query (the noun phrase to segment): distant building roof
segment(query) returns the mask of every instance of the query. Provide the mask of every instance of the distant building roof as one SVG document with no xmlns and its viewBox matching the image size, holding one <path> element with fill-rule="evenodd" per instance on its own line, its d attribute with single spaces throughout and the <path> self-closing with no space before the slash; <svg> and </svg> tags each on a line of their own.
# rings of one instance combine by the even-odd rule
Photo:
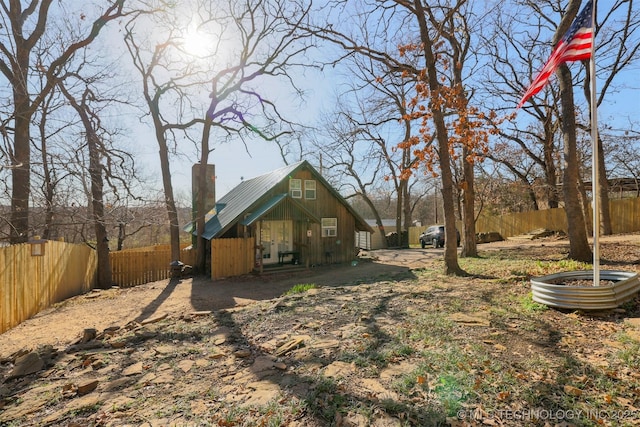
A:
<svg viewBox="0 0 640 427">
<path fill-rule="evenodd" d="M 395 227 L 396 225 L 396 220 L 394 219 L 382 219 L 382 225 L 385 227 Z M 377 223 L 375 219 L 366 219 L 365 222 L 370 226 L 374 228 L 377 228 Z"/>
</svg>

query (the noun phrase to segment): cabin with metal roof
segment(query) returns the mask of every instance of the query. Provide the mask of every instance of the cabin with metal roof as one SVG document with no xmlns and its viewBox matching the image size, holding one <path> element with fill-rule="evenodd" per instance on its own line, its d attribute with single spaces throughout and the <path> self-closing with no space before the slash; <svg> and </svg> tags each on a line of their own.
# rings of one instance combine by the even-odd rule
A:
<svg viewBox="0 0 640 427">
<path fill-rule="evenodd" d="M 358 252 L 356 233 L 362 231 L 372 232 L 371 228 L 334 188 L 305 160 L 242 182 L 215 203 L 215 208 L 207 216 L 203 236 L 210 244 L 212 278 L 234 275 L 225 273 L 229 269 L 239 274 L 246 274 L 252 270 L 262 272 L 264 268 L 292 265 L 301 267 L 331 263 L 344 263 L 354 261 Z M 231 267 L 233 263 L 250 258 L 250 266 L 238 270 Z M 242 239 L 237 249 L 227 249 L 225 239 Z M 230 254 L 238 250 L 244 253 Z"/>
</svg>

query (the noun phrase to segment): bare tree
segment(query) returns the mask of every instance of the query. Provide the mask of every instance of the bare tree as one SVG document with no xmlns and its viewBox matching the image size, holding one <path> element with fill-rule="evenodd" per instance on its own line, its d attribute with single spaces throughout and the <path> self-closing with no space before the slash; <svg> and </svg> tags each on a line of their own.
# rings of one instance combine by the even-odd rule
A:
<svg viewBox="0 0 640 427">
<path fill-rule="evenodd" d="M 561 142 L 557 136 L 560 124 L 559 113 L 555 100 L 558 95 L 554 85 L 549 85 L 535 98 L 522 108 L 519 116 L 527 115 L 533 123 L 524 127 L 514 121 L 501 121 L 492 123 L 498 133 L 499 137 L 486 157 L 503 165 L 513 173 L 516 178 L 530 187 L 528 193 L 534 210 L 541 207 L 558 208 L 560 199 L 558 190 L 559 174 L 559 147 Z M 483 38 L 489 64 L 482 76 L 485 82 L 487 102 L 495 103 L 495 109 L 505 115 L 511 115 L 520 95 L 536 75 L 539 65 L 543 60 L 544 44 L 548 42 L 547 32 L 555 31 L 549 23 L 549 17 L 534 13 L 524 12 L 507 4 L 489 16 L 493 21 Z M 528 29 L 521 37 L 522 28 Z M 537 6 L 533 11 L 541 9 Z"/>
<path fill-rule="evenodd" d="M 345 56 L 362 54 L 372 59 L 386 64 L 390 69 L 400 73 L 413 75 L 416 79 L 416 106 L 419 99 L 428 99 L 428 105 L 419 107 L 424 109 L 419 126 L 425 146 L 421 155 L 422 159 L 429 158 L 434 159 L 436 152 L 441 176 L 443 208 L 445 221 L 445 273 L 450 274 L 464 274 L 458 263 L 456 245 L 455 209 L 454 198 L 454 183 L 451 168 L 450 141 L 446 119 L 451 91 L 441 82 L 443 65 L 441 53 L 441 43 L 446 41 L 439 32 L 438 26 L 433 26 L 433 22 L 443 23 L 451 14 L 457 13 L 465 2 L 461 1 L 450 4 L 433 6 L 424 4 L 421 0 L 407 2 L 398 0 L 373 4 L 369 11 L 360 11 L 361 16 L 367 16 L 368 22 L 381 22 L 380 26 L 364 27 L 364 34 L 351 34 L 331 26 L 318 30 L 319 36 L 337 44 L 345 50 Z M 388 40 L 384 32 L 398 34 L 405 32 L 405 41 L 400 50 L 385 50 L 385 46 L 376 47 L 362 43 L 362 37 L 374 37 L 369 31 L 378 31 L 383 40 Z M 403 58 L 404 54 L 414 51 L 420 53 L 423 68 L 413 66 Z M 428 144 L 435 134 L 435 144 L 433 148 Z M 409 143 L 414 145 L 420 141 L 414 138 Z M 417 33 L 418 39 L 412 36 Z"/>
<path fill-rule="evenodd" d="M 612 177 L 625 178 L 632 178 L 635 183 L 635 197 L 640 197 L 640 157 L 638 154 L 640 151 L 640 132 L 632 129 L 628 129 L 621 135 L 609 135 L 601 134 L 607 142 L 606 146 L 610 147 L 610 158 L 609 169 L 617 174 Z"/>
<path fill-rule="evenodd" d="M 525 10 L 503 10 L 495 15 L 494 33 L 484 41 L 492 59 L 491 69 L 485 76 L 494 101 L 503 100 L 502 105 L 513 105 L 539 69 L 549 51 L 548 34 L 557 32 L 556 14 L 565 10 L 555 1 L 524 2 Z M 557 207 L 560 200 L 559 187 L 562 152 L 561 148 L 562 140 L 557 137 L 563 123 L 559 106 L 561 95 L 554 81 L 537 96 L 531 99 L 521 111 L 534 121 L 524 129 L 515 122 L 511 122 L 512 127 L 501 126 L 500 131 L 503 143 L 509 141 L 539 166 L 527 169 L 520 167 L 523 163 L 511 162 L 509 156 L 513 155 L 513 151 L 492 150 L 491 157 L 507 166 L 520 179 L 526 178 L 532 187 L 529 194 L 539 194 L 536 183 L 541 182 L 540 173 L 544 173 L 544 198 L 535 203 L 541 206 Z M 617 75 L 638 59 L 638 41 L 637 32 L 640 19 L 631 2 L 621 0 L 601 9 L 604 13 L 596 18 L 596 54 L 599 77 L 605 81 L 597 99 L 598 106 L 607 99 L 606 93 L 616 89 L 614 85 Z M 612 232 L 608 211 L 608 198 L 606 165 L 602 141 L 598 141 L 599 148 L 601 229 L 604 235 Z M 584 79 L 582 73 L 576 73 L 572 78 L 574 87 L 584 84 L 585 98 L 589 99 L 589 74 Z M 588 203 L 585 198 L 582 203 L 586 225 L 589 229 Z M 589 125 L 577 122 L 578 130 L 588 132 Z M 582 170 L 588 173 L 588 163 L 581 163 Z M 523 66 L 529 72 L 522 72 Z M 526 80 L 521 76 L 530 76 Z M 582 189 L 580 181 L 577 186 Z"/>
<path fill-rule="evenodd" d="M 289 67 L 300 65 L 297 61 L 312 45 L 305 42 L 309 35 L 300 29 L 300 23 L 307 19 L 309 8 L 302 3 L 279 0 L 252 0 L 240 2 L 214 3 L 198 0 L 190 3 L 193 11 L 191 16 L 177 16 L 156 11 L 152 17 L 163 25 L 165 37 L 143 46 L 144 33 L 136 31 L 141 15 L 127 24 L 125 40 L 134 64 L 142 79 L 143 91 L 160 150 L 160 159 L 165 197 L 170 223 L 172 258 L 179 259 L 179 227 L 171 180 L 170 153 L 176 150 L 176 132 L 180 132 L 195 145 L 199 153 L 199 165 L 206 165 L 213 150 L 222 143 L 236 138 L 243 143 L 254 137 L 270 142 L 281 136 L 292 132 L 293 123 L 285 118 L 271 99 L 275 94 L 265 89 L 269 80 L 278 85 L 288 84 L 295 89 L 295 85 L 288 71 Z M 205 263 L 204 224 L 205 216 L 206 174 L 200 174 L 194 217 L 197 232 L 196 249 L 196 268 L 203 272 Z M 199 35 L 213 41 L 204 52 L 195 53 L 189 50 L 187 28 L 188 22 Z M 204 100 L 203 93 L 209 93 L 209 101 Z M 200 137 L 195 136 L 196 129 L 200 129 Z"/>
<path fill-rule="evenodd" d="M 68 121 L 58 126 L 50 126 L 49 118 L 55 115 L 64 105 L 64 100 L 60 99 L 59 93 L 55 90 L 51 90 L 35 114 L 40 116 L 36 119 L 38 124 L 37 128 L 40 145 L 33 148 L 40 153 L 40 160 L 42 164 L 41 188 L 44 208 L 44 216 L 41 235 L 43 239 L 49 239 L 56 238 L 58 229 L 56 221 L 57 192 L 71 173 L 65 166 L 64 162 L 57 154 L 51 143 L 57 136 L 75 123 Z M 32 171 L 38 180 L 39 169 L 35 168 Z M 32 229 L 38 229 L 37 225 L 33 224 Z"/>
<path fill-rule="evenodd" d="M 321 124 L 323 137 L 315 142 L 317 153 L 322 153 L 323 168 L 329 179 L 345 192 L 347 198 L 360 197 L 367 204 L 381 233 L 385 235 L 385 227 L 373 197 L 384 187 L 392 188 L 395 195 L 395 211 L 392 216 L 395 220 L 399 239 L 395 245 L 408 247 L 409 242 L 399 237 L 407 237 L 415 202 L 412 198 L 411 186 L 417 182 L 420 175 L 416 173 L 420 161 L 413 153 L 412 141 L 416 132 L 412 125 L 411 114 L 416 106 L 411 107 L 412 87 L 416 84 L 413 79 L 403 77 L 389 70 L 387 65 L 363 56 L 350 57 L 346 73 L 350 77 L 345 93 L 336 97 L 336 108 Z"/>
<path fill-rule="evenodd" d="M 202 21 L 200 26 L 204 31 L 210 24 L 236 35 L 237 50 L 229 57 L 227 65 L 213 71 L 209 96 L 211 100 L 205 115 L 202 136 L 200 142 L 200 165 L 206 165 L 212 150 L 210 141 L 212 130 L 226 138 L 237 137 L 243 142 L 248 138 L 257 137 L 265 141 L 273 141 L 285 135 L 293 133 L 294 123 L 282 115 L 272 96 L 276 96 L 265 89 L 267 82 L 284 85 L 299 92 L 289 70 L 294 67 L 307 66 L 299 61 L 311 47 L 310 34 L 306 29 L 311 5 L 301 1 L 273 0 L 247 0 L 240 3 L 230 1 L 224 5 L 213 5 L 205 1 L 200 6 Z M 196 221 L 197 238 L 196 265 L 199 270 L 204 270 L 204 242 L 206 182 L 206 174 L 200 173 L 196 205 Z"/>
<path fill-rule="evenodd" d="M 148 34 L 136 32 L 136 25 L 150 25 L 141 21 L 143 17 L 154 17 L 158 10 L 138 14 L 126 24 L 124 39 L 134 66 L 141 78 L 142 94 L 147 108 L 146 113 L 150 116 L 158 146 L 165 206 L 168 218 L 171 250 L 171 260 L 180 261 L 180 228 L 171 177 L 171 169 L 170 154 L 177 143 L 176 131 L 183 131 L 198 123 L 197 119 L 187 118 L 184 124 L 184 109 L 188 106 L 187 87 L 200 85 L 198 70 L 176 58 L 174 51 L 177 47 L 178 38 L 171 26 L 162 40 L 147 40 Z M 170 18 L 164 17 L 167 24 L 171 22 Z"/>
<path fill-rule="evenodd" d="M 104 185 L 101 161 L 105 151 L 102 147 L 101 139 L 98 133 L 101 127 L 100 119 L 88 103 L 96 96 L 86 87 L 78 101 L 66 88 L 63 81 L 59 81 L 58 86 L 65 97 L 77 113 L 84 128 L 89 155 L 89 169 L 91 192 L 91 205 L 96 241 L 96 249 L 98 262 L 97 275 L 97 287 L 107 289 L 111 287 L 112 283 L 107 230 L 105 222 L 105 213 L 103 196 L 104 192 Z"/>
<path fill-rule="evenodd" d="M 599 93 L 596 102 L 597 106 L 601 105 L 606 98 L 607 91 L 616 90 L 614 85 L 616 78 L 625 70 L 640 59 L 640 10 L 633 8 L 633 1 L 617 0 L 606 11 L 602 19 L 596 23 L 597 57 L 600 66 L 598 75 L 606 75 L 604 83 L 599 89 Z M 609 193 L 608 178 L 605 161 L 605 151 L 600 136 L 597 141 L 599 182 L 591 185 L 599 185 L 600 232 L 605 235 L 612 235 L 612 227 L 609 209 Z M 587 75 L 584 81 L 584 94 L 590 106 L 591 104 L 590 84 L 591 78 L 589 69 L 587 66 Z"/>
<path fill-rule="evenodd" d="M 36 44 L 44 35 L 52 12 L 50 11 L 53 0 L 32 0 L 24 7 L 23 2 L 2 0 L 0 4 L 0 11 L 3 24 L 0 29 L 0 71 L 12 88 L 12 111 L 10 117 L 14 124 L 13 128 L 14 136 L 10 154 L 12 180 L 11 211 L 11 243 L 22 243 L 28 239 L 29 229 L 29 202 L 31 178 L 31 118 L 48 93 L 54 86 L 61 68 L 75 53 L 89 45 L 96 38 L 107 23 L 123 15 L 124 0 L 119 0 L 106 6 L 103 13 L 95 19 L 90 26 L 84 26 L 79 30 L 86 35 L 75 35 L 74 39 L 69 39 L 56 55 L 52 49 L 49 63 L 32 63 L 32 52 Z M 31 93 L 30 79 L 34 72 L 42 74 L 46 83 L 37 93 Z M 78 22 L 87 20 L 85 15 L 77 12 Z M 57 12 L 64 16 L 66 11 L 62 9 Z"/>
<path fill-rule="evenodd" d="M 592 253 L 587 238 L 584 212 L 581 207 L 578 186 L 580 182 L 576 130 L 575 107 L 573 92 L 573 81 L 571 72 L 567 64 L 563 64 L 558 67 L 556 74 L 559 80 L 563 139 L 564 145 L 564 161 L 563 188 L 568 227 L 568 232 L 570 243 L 569 258 L 580 261 L 587 262 L 592 261 Z M 580 0 L 571 0 L 567 8 L 567 12 L 562 19 L 554 36 L 554 46 L 566 32 L 576 16 L 581 2 Z"/>
</svg>

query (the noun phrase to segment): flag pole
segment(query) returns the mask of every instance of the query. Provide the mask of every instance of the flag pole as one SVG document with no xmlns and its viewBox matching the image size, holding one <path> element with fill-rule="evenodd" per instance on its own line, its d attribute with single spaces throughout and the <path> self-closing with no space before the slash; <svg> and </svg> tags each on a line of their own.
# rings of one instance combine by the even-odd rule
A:
<svg viewBox="0 0 640 427">
<path fill-rule="evenodd" d="M 592 217 L 593 224 L 592 228 L 593 232 L 593 286 L 600 286 L 600 261 L 599 240 L 600 218 L 599 205 L 600 201 L 599 172 L 599 163 L 598 142 L 597 119 L 596 80 L 595 59 L 595 32 L 596 0 L 592 2 L 591 22 L 592 34 L 591 56 L 589 64 L 590 70 L 590 105 L 591 127 L 592 159 Z"/>
</svg>

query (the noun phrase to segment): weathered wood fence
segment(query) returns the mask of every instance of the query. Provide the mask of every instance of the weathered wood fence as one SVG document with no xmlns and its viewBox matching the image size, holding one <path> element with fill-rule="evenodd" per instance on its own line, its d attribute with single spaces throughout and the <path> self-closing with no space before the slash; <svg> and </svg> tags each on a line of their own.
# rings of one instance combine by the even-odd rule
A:
<svg viewBox="0 0 640 427">
<path fill-rule="evenodd" d="M 211 239 L 211 278 L 215 280 L 220 278 L 247 274 L 253 270 L 255 262 L 255 238 L 230 238 L 228 239 Z"/>
<path fill-rule="evenodd" d="M 507 214 L 499 216 L 491 216 L 481 215 L 476 222 L 476 233 L 498 232 L 504 238 L 527 234 L 533 230 L 542 228 L 550 230 L 567 232 L 567 222 L 564 208 L 551 209 Z M 611 221 L 614 234 L 629 233 L 640 231 L 640 198 L 628 198 L 622 199 L 610 200 L 610 207 Z M 428 226 L 409 227 L 409 245 L 419 245 L 419 236 Z M 376 249 L 382 248 L 384 236 L 377 231 L 370 236 L 371 248 Z M 395 227 L 386 227 L 385 232 L 389 233 L 395 231 Z M 462 231 L 462 224 L 457 222 L 458 229 Z M 591 222 L 591 211 L 587 220 Z"/>
<path fill-rule="evenodd" d="M 0 248 L 0 334 L 52 305 L 65 299 L 91 290 L 95 282 L 97 262 L 96 252 L 86 246 L 55 241 L 45 241 L 41 255 L 32 255 L 32 244 L 14 245 Z"/>
<path fill-rule="evenodd" d="M 112 272 L 112 279 L 115 284 L 121 287 L 130 287 L 146 283 L 170 278 L 171 274 L 170 263 L 172 262 L 170 245 L 157 245 L 153 246 L 137 248 L 119 251 L 110 253 L 110 260 Z M 185 249 L 187 245 L 183 245 L 180 256 L 181 260 L 184 264 L 193 265 L 195 261 L 195 250 Z"/>
<path fill-rule="evenodd" d="M 507 214 L 499 216 L 481 216 L 476 223 L 476 229 L 477 233 L 497 231 L 505 238 L 525 234 L 535 229 L 542 228 L 557 231 L 567 231 L 566 211 L 562 208 L 544 210 Z M 628 198 L 609 201 L 612 228 L 613 234 L 628 233 L 640 231 L 640 198 Z M 591 212 L 586 220 L 591 222 Z"/>
</svg>

